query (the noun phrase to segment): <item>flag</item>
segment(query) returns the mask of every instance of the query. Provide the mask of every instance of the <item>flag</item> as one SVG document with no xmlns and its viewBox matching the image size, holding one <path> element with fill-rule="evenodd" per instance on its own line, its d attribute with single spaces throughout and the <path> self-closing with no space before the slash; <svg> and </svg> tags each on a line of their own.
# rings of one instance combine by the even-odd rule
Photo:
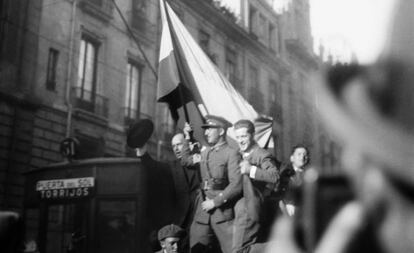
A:
<svg viewBox="0 0 414 253">
<path fill-rule="evenodd" d="M 172 115 L 177 118 L 180 126 L 184 120 L 182 106 L 186 105 L 189 117 L 198 139 L 202 138 L 201 130 L 198 126 L 202 124 L 203 118 L 206 114 L 216 115 L 226 118 L 229 122 L 234 123 L 241 119 L 247 119 L 254 122 L 257 129 L 255 139 L 263 148 L 267 143 L 268 147 L 273 147 L 273 142 L 271 138 L 272 128 L 272 120 L 261 120 L 256 122 L 257 119 L 261 117 L 247 101 L 242 97 L 200 47 L 166 1 L 160 0 L 162 23 L 162 30 L 159 60 L 159 68 L 157 100 L 160 102 L 166 102 L 172 110 Z M 233 129 L 229 129 L 228 136 L 234 139 L 234 134 Z"/>
</svg>

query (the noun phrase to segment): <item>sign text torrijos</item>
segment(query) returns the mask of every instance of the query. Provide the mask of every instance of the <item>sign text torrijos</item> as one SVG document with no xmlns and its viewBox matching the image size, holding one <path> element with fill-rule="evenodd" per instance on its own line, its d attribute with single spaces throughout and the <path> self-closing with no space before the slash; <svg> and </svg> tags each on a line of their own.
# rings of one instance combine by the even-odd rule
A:
<svg viewBox="0 0 414 253">
<path fill-rule="evenodd" d="M 40 194 L 40 199 L 56 199 L 77 198 L 88 197 L 91 195 L 91 191 L 94 187 L 94 177 L 85 177 L 83 178 L 57 179 L 47 180 L 41 180 L 36 183 L 36 189 Z"/>
</svg>

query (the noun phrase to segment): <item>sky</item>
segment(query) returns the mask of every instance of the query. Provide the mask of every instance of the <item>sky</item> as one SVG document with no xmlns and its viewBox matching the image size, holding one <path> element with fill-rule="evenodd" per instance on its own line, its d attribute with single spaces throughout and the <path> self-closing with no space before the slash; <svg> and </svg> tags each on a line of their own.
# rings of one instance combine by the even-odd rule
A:
<svg viewBox="0 0 414 253">
<path fill-rule="evenodd" d="M 317 52 L 320 43 L 324 44 L 328 51 L 341 61 L 350 61 L 353 52 L 360 63 L 371 63 L 377 58 L 383 48 L 388 30 L 390 18 L 396 0 L 310 0 L 311 27 L 314 40 L 315 51 Z M 223 0 L 221 1 L 237 12 L 239 8 L 239 0 Z M 284 4 L 293 0 L 273 0 L 274 3 Z"/>
<path fill-rule="evenodd" d="M 337 54 L 340 59 L 346 60 L 353 51 L 360 63 L 370 63 L 374 61 L 381 52 L 386 41 L 386 36 L 389 31 L 390 19 L 395 2 L 395 0 L 310 0 L 311 16 L 311 26 L 316 48 L 321 41 L 333 54 Z"/>
</svg>

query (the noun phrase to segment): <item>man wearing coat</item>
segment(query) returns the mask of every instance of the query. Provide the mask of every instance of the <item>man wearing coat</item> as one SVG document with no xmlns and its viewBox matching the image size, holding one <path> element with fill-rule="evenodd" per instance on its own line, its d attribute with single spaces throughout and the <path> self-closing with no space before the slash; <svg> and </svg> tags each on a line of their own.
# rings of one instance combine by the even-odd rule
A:
<svg viewBox="0 0 414 253">
<path fill-rule="evenodd" d="M 282 166 L 280 174 L 281 176 L 279 183 L 277 187 L 278 191 L 281 195 L 282 199 L 279 205 L 282 211 L 290 216 L 293 216 L 297 210 L 298 206 L 299 199 L 296 199 L 300 196 L 295 196 L 296 190 L 300 188 L 302 184 L 303 180 L 303 173 L 306 167 L 309 162 L 309 150 L 305 146 L 301 145 L 295 145 L 292 149 L 289 163 Z"/>
<path fill-rule="evenodd" d="M 199 163 L 189 163 L 183 160 L 187 157 L 191 157 L 188 141 L 185 138 L 183 133 L 176 133 L 171 140 L 171 145 L 174 153 L 177 159 L 171 163 L 171 168 L 175 189 L 175 196 L 174 201 L 175 207 L 174 222 L 186 230 L 187 234 L 189 234 L 190 227 L 193 220 L 195 208 L 195 201 L 200 185 L 200 178 Z M 186 248 L 188 245 L 188 236 L 186 235 L 183 241 Z"/>
<path fill-rule="evenodd" d="M 182 155 L 189 153 L 188 144 L 182 133 L 175 134 L 171 142 L 174 153 L 177 159 L 170 163 L 159 162 L 153 159 L 146 150 L 146 143 L 149 139 L 153 131 L 153 122 L 147 119 L 141 119 L 133 124 L 128 131 L 127 143 L 130 147 L 135 149 L 137 156 L 141 158 L 141 162 L 148 170 L 148 192 L 153 196 L 158 196 L 155 198 L 149 196 L 147 205 L 150 223 L 155 225 L 150 230 L 158 229 L 161 226 L 172 222 L 179 225 L 188 232 L 193 218 L 195 196 L 200 184 L 199 175 L 199 164 L 183 164 Z M 184 236 L 182 242 L 184 249 L 188 246 L 188 237 Z"/>
<path fill-rule="evenodd" d="M 263 249 L 264 245 L 257 244 L 260 233 L 263 220 L 265 213 L 265 203 L 272 192 L 279 179 L 279 175 L 275 158 L 266 150 L 258 146 L 254 139 L 255 128 L 253 123 L 248 120 L 240 120 L 234 124 L 236 140 L 239 146 L 239 151 L 244 159 L 240 164 L 241 173 L 243 174 L 243 197 L 237 203 L 235 207 L 235 212 L 236 216 L 234 229 L 233 248 L 233 252 L 259 252 Z"/>
<path fill-rule="evenodd" d="M 190 231 L 190 242 L 191 252 L 205 252 L 212 243 L 212 236 L 215 235 L 220 245 L 221 250 L 225 253 L 232 252 L 233 225 L 234 213 L 234 205 L 241 195 L 242 187 L 242 180 L 239 167 L 240 157 L 237 151 L 233 149 L 227 144 L 226 137 L 227 128 L 231 126 L 229 122 L 221 117 L 211 115 L 206 117 L 207 124 L 201 126 L 205 129 L 205 136 L 207 141 L 210 146 L 203 150 L 201 154 L 200 170 L 202 181 L 202 187 L 196 200 L 196 210 L 194 218 Z"/>
</svg>

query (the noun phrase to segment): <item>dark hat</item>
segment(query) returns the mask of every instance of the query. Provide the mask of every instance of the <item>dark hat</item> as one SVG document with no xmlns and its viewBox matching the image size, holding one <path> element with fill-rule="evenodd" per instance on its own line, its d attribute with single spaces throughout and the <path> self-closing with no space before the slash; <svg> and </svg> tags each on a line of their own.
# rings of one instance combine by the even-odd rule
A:
<svg viewBox="0 0 414 253">
<path fill-rule="evenodd" d="M 174 224 L 169 224 L 171 225 L 167 225 L 161 228 L 158 233 L 158 240 L 161 241 L 165 239 L 165 238 L 172 237 L 183 238 L 185 234 L 185 231 L 180 227 Z"/>
<path fill-rule="evenodd" d="M 221 128 L 226 129 L 232 126 L 232 124 L 224 118 L 219 116 L 212 115 L 208 115 L 204 118 L 206 119 L 206 124 L 203 124 L 201 127 L 205 129 L 208 128 Z"/>
<path fill-rule="evenodd" d="M 139 148 L 143 146 L 148 141 L 152 134 L 154 129 L 154 125 L 152 121 L 148 119 L 141 119 L 131 125 L 127 133 L 127 145 L 131 148 Z"/>
<path fill-rule="evenodd" d="M 412 14 L 414 10 L 414 1 L 399 1 L 399 6 L 394 16 L 394 29 L 389 37 L 389 42 L 380 60 L 371 65 L 363 66 L 354 65 L 348 66 L 335 66 L 321 75 L 316 75 L 312 87 L 316 89 L 312 92 L 318 95 L 318 109 L 329 130 L 344 143 L 357 147 L 370 156 L 387 165 L 383 169 L 389 173 L 414 183 L 414 148 L 414 64 L 414 18 Z"/>
</svg>

